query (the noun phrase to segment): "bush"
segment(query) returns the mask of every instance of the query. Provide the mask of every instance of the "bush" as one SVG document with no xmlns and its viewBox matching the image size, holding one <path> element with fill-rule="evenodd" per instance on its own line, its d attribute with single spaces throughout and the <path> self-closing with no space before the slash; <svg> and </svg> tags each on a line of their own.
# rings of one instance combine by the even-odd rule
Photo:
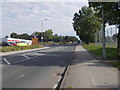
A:
<svg viewBox="0 0 120 90">
<path fill-rule="evenodd" d="M 31 49 L 38 48 L 42 48 L 44 46 L 38 45 L 30 45 L 28 46 L 4 46 L 0 48 L 0 52 L 8 52 L 21 50 Z"/>
</svg>

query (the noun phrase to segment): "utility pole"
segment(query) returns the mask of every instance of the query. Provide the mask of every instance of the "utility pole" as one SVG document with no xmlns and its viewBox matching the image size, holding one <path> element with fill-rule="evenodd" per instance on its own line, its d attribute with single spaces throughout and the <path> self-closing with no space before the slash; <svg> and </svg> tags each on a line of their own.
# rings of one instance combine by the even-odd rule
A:
<svg viewBox="0 0 120 90">
<path fill-rule="evenodd" d="M 43 21 L 48 19 L 45 19 L 41 21 L 41 41 L 42 43 L 44 38 L 43 37 Z"/>
<path fill-rule="evenodd" d="M 104 13 L 104 4 L 102 4 L 102 46 L 103 58 L 106 59 L 106 49 L 105 36 L 105 26 Z"/>
</svg>

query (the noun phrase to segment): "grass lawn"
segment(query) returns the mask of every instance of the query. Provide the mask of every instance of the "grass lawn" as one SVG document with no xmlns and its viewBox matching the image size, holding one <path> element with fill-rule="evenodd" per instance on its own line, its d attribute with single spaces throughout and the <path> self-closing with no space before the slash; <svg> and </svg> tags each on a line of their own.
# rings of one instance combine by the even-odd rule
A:
<svg viewBox="0 0 120 90">
<path fill-rule="evenodd" d="M 103 57 L 102 54 L 102 47 L 101 46 L 97 46 L 93 43 L 88 44 L 90 45 L 83 45 L 83 47 L 97 56 L 102 57 Z M 117 60 L 117 48 L 106 47 L 106 59 L 111 60 Z M 112 64 L 116 65 L 114 66 L 119 66 L 120 68 L 120 61 L 119 63 L 117 62 L 113 62 Z"/>
</svg>

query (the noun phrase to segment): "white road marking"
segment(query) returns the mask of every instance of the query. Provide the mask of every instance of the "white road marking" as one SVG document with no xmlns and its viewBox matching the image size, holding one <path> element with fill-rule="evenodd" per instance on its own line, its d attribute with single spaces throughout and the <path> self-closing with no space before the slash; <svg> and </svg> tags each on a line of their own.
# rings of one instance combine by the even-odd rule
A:
<svg viewBox="0 0 120 90">
<path fill-rule="evenodd" d="M 23 74 L 18 77 L 15 79 L 17 79 L 21 78 L 25 75 Z"/>
<path fill-rule="evenodd" d="M 3 59 L 9 66 L 10 64 L 10 62 L 6 60 L 8 59 L 4 58 Z"/>
<path fill-rule="evenodd" d="M 29 59 L 31 58 L 25 55 L 21 55 L 24 57 L 28 59 Z"/>
<path fill-rule="evenodd" d="M 26 61 L 32 59 L 36 57 L 37 57 L 39 56 L 36 56 L 32 57 L 30 59 L 26 59 L 18 61 L 13 62 L 16 64 L 17 63 Z"/>
<path fill-rule="evenodd" d="M 35 52 L 31 53 L 27 53 L 23 55 L 22 56 L 26 58 L 28 58 L 23 60 L 13 62 L 16 64 L 17 63 L 26 61 L 32 59 L 36 57 L 39 57 L 41 55 L 42 56 L 48 54 L 50 54 L 52 50 L 48 51 L 47 50 L 46 54 L 39 53 Z M 36 56 L 29 58 L 31 57 L 25 56 L 28 55 L 34 55 L 35 53 Z M 60 48 L 56 47 L 58 48 L 54 48 L 59 50 L 55 50 L 58 51 L 62 49 L 63 48 L 58 47 Z M 54 51 L 54 50 L 53 49 L 53 51 Z"/>
</svg>

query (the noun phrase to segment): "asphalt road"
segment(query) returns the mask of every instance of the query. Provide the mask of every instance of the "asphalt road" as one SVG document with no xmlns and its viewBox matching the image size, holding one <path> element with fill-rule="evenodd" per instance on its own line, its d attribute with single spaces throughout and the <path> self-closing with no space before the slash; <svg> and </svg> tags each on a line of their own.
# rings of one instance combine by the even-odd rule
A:
<svg viewBox="0 0 120 90">
<path fill-rule="evenodd" d="M 71 44 L 73 45 L 55 46 L 48 49 L 39 50 L 23 53 L 11 55 L 5 56 L 2 57 L 3 65 L 4 63 L 2 70 L 2 88 L 53 88 L 54 86 L 58 81 L 60 77 L 60 75 L 63 71 L 64 68 L 68 63 L 74 50 L 75 46 L 75 44 Z"/>
</svg>

